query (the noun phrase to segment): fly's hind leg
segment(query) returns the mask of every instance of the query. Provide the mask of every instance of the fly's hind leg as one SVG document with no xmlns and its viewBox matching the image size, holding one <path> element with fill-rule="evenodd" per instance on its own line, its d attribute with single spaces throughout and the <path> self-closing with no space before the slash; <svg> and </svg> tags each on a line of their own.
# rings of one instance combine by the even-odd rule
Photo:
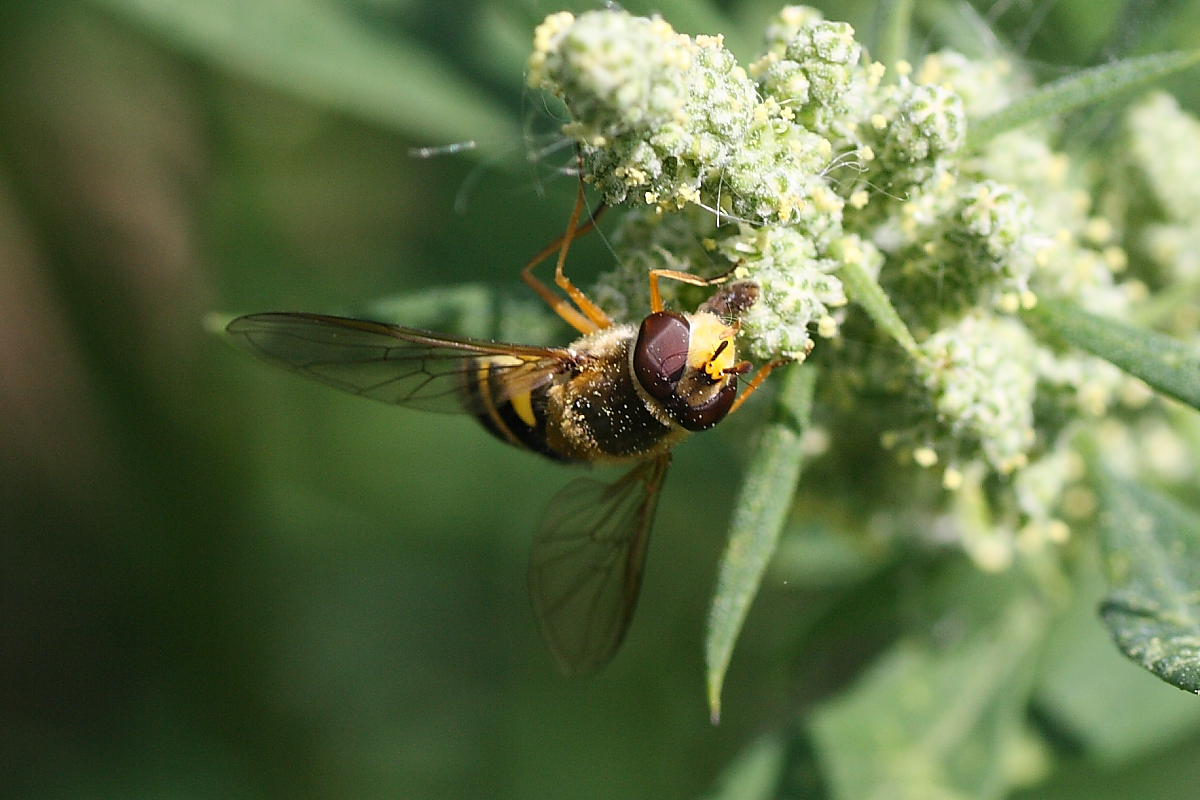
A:
<svg viewBox="0 0 1200 800">
<path fill-rule="evenodd" d="M 580 220 L 585 204 L 584 184 L 581 177 L 576 201 L 566 232 L 546 247 L 525 265 L 521 273 L 522 279 L 561 317 L 584 335 L 613 325 L 613 320 L 581 290 L 576 287 L 564 273 L 564 266 L 567 254 L 574 239 L 594 228 L 597 220 L 606 207 L 601 205 L 588 221 L 580 225 Z M 559 296 L 531 272 L 535 267 L 556 251 L 558 255 L 555 274 L 555 284 L 564 291 L 569 299 Z"/>
</svg>

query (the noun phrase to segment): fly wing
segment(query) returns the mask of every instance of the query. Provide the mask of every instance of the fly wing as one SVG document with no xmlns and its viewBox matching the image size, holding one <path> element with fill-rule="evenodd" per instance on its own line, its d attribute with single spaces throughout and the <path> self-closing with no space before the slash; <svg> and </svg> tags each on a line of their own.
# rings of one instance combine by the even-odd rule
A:
<svg viewBox="0 0 1200 800">
<path fill-rule="evenodd" d="M 500 401 L 532 390 L 573 366 L 575 356 L 564 348 L 549 348 L 500 343 L 450 336 L 364 320 L 304 313 L 263 313 L 239 317 L 228 324 L 226 331 L 235 343 L 266 361 L 347 392 L 398 405 L 432 411 L 481 413 L 481 401 L 466 389 L 486 372 L 492 401 Z"/>
<path fill-rule="evenodd" d="M 585 478 L 575 480 L 555 495 L 532 545 L 529 572 L 531 600 L 543 635 L 560 666 L 569 674 L 585 673 L 603 665 L 612 658 L 629 627 L 639 594 L 649 535 L 661 486 L 670 461 L 669 454 L 640 464 L 612 484 Z"/>
</svg>

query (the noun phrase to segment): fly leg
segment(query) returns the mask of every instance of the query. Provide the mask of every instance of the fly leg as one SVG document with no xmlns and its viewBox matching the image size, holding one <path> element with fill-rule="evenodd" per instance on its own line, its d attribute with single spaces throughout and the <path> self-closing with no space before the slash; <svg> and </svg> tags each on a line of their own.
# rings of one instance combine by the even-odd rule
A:
<svg viewBox="0 0 1200 800">
<path fill-rule="evenodd" d="M 607 206 L 601 205 L 588 221 L 581 225 L 580 220 L 585 204 L 584 184 L 581 177 L 576 202 L 566 231 L 536 255 L 522 270 L 521 277 L 559 316 L 579 331 L 585 334 L 609 327 L 614 321 L 564 274 L 564 266 L 567 254 L 574 239 L 595 227 L 596 222 Z M 555 284 L 566 293 L 569 300 L 556 294 L 531 271 L 554 252 L 558 253 L 555 275 Z"/>
</svg>

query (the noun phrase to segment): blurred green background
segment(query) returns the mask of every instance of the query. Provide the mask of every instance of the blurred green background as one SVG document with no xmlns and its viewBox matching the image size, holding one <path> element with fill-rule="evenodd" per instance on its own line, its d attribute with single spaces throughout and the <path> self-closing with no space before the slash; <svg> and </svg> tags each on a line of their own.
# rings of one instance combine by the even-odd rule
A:
<svg viewBox="0 0 1200 800">
<path fill-rule="evenodd" d="M 523 89 L 523 64 L 533 26 L 562 3 L 405 0 L 97 0 L 0 6 L 0 552 L 0 780 L 12 797 L 661 798 L 702 796 L 736 753 L 763 731 L 789 723 L 805 705 L 846 680 L 886 632 L 869 582 L 838 608 L 847 632 L 806 648 L 804 635 L 832 601 L 771 583 L 757 602 L 729 673 L 722 725 L 707 723 L 701 643 L 714 569 L 757 410 L 680 449 L 660 508 L 639 615 L 621 654 L 599 677 L 573 681 L 560 677 L 538 639 L 523 585 L 528 539 L 548 497 L 574 475 L 485 436 L 471 420 L 401 411 L 357 400 L 261 366 L 204 331 L 208 311 L 345 311 L 408 295 L 411 316 L 437 312 L 422 290 L 473 283 L 460 326 L 477 333 L 504 331 L 503 312 L 525 299 L 515 275 L 522 262 L 563 228 L 574 190 L 568 151 L 546 151 L 555 122 L 542 99 Z M 980 4 L 979 14 L 1045 78 L 1130 53 L 1196 45 L 1200 22 L 1194 3 L 1043 1 Z M 1167 782 L 1148 796 L 1193 797 L 1197 774 L 1160 764 L 1198 763 L 1200 744 L 1184 739 L 1160 755 L 1064 772 L 1054 796 L 1076 797 L 1142 773 Z M 625 5 L 635 13 L 658 9 L 685 32 L 723 32 L 744 58 L 776 4 L 759 0 L 720 7 L 672 0 Z M 918 2 L 917 50 L 989 35 L 961 5 Z M 584 280 L 606 265 L 605 242 L 593 236 L 579 246 L 571 268 Z M 825 11 L 869 32 L 875 3 L 843 1 Z M 418 159 L 410 148 L 475 140 L 469 152 Z M 1196 88 L 1183 80 L 1178 93 L 1196 109 Z"/>
</svg>

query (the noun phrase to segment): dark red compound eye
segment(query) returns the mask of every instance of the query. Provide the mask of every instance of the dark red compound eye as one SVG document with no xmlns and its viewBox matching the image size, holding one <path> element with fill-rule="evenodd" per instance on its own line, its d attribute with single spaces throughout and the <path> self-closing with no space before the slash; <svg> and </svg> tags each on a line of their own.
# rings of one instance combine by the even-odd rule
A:
<svg viewBox="0 0 1200 800">
<path fill-rule="evenodd" d="M 675 312 L 663 311 L 650 314 L 642 323 L 634 348 L 633 361 L 634 372 L 643 389 L 658 401 L 667 404 L 672 398 L 676 385 L 682 376 L 686 367 L 690 337 L 690 325 L 683 316 Z"/>
<path fill-rule="evenodd" d="M 713 427 L 727 416 L 736 397 L 738 388 L 736 381 L 731 381 L 700 406 L 690 406 L 680 397 L 668 409 L 681 426 L 691 431 L 702 431 Z"/>
</svg>

